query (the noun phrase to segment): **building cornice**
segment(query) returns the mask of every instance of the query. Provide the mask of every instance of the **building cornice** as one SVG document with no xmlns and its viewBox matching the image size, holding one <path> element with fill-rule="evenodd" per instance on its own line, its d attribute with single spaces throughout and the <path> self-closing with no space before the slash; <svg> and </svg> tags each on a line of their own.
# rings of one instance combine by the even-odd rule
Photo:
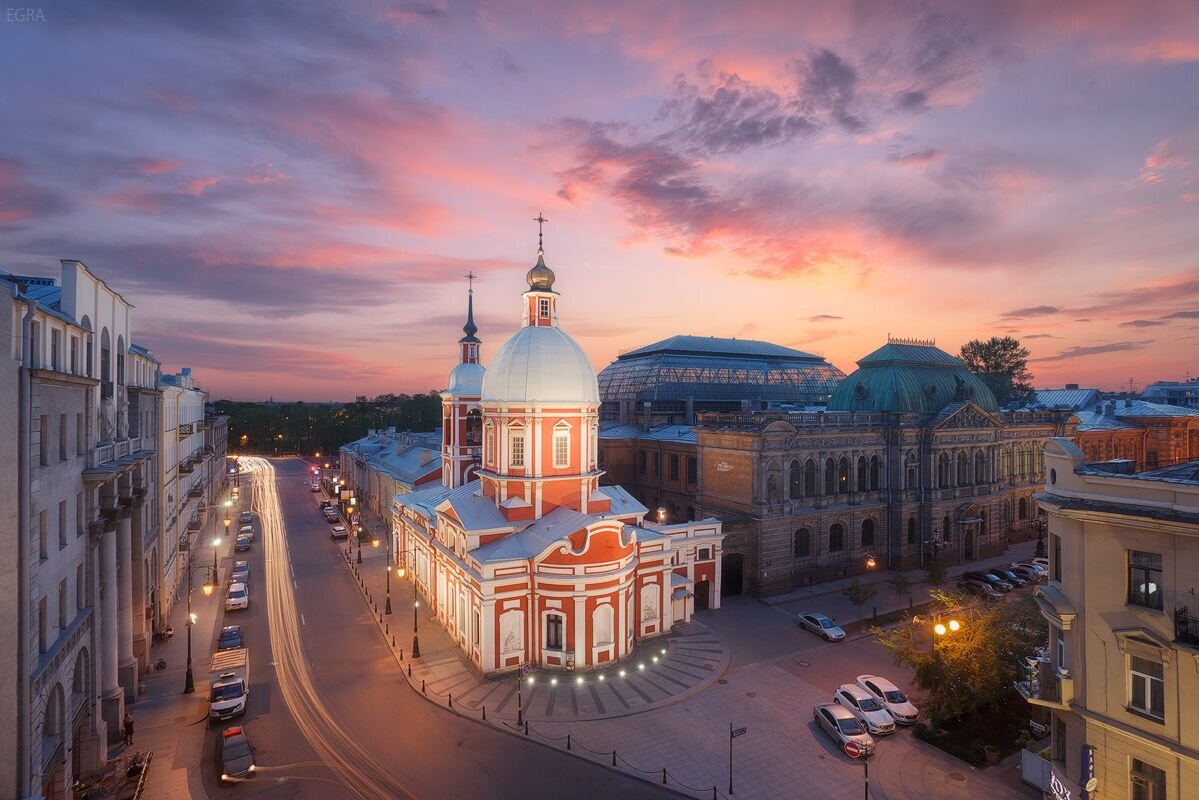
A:
<svg viewBox="0 0 1199 800">
<path fill-rule="evenodd" d="M 31 379 L 44 383 L 49 383 L 73 387 L 88 388 L 97 386 L 101 383 L 99 379 L 50 369 L 40 368 L 30 368 Z"/>
</svg>

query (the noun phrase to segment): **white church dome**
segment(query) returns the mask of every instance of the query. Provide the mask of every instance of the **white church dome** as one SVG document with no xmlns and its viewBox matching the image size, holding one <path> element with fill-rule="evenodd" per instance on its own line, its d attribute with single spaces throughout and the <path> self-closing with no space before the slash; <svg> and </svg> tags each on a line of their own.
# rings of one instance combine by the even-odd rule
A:
<svg viewBox="0 0 1199 800">
<path fill-rule="evenodd" d="M 459 363 L 451 372 L 449 378 L 449 384 L 445 392 L 449 394 L 465 396 L 480 396 L 485 374 L 485 368 L 477 363 Z"/>
<path fill-rule="evenodd" d="M 591 364 L 581 347 L 558 327 L 531 325 L 523 328 L 503 345 L 491 360 L 482 383 L 481 401 L 486 402 L 577 402 L 583 404 L 599 404 L 597 377 Z"/>
</svg>

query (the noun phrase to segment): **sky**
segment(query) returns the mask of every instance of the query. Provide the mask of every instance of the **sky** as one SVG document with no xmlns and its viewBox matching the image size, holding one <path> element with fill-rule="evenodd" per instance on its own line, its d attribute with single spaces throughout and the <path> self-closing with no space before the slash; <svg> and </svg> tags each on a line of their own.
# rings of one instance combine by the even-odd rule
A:
<svg viewBox="0 0 1199 800">
<path fill-rule="evenodd" d="M 600 370 L 620 353 L 678 333 L 762 339 L 822 355 L 845 371 L 892 336 L 930 339 L 954 354 L 967 339 L 1014 334 L 1029 348 L 1037 387 L 1077 383 L 1109 389 L 1199 374 L 1199 7 L 1195 2 L 828 2 L 353 2 L 29 2 L 35 13 L 0 10 L 0 269 L 57 275 L 59 258 L 79 258 L 135 305 L 134 341 L 153 350 L 167 373 L 188 365 L 213 398 L 335 400 L 442 388 L 456 359 L 470 271 L 484 362 L 518 328 L 525 271 L 536 261 L 537 214 L 544 213 L 546 262 L 556 271 L 561 323 Z"/>
</svg>

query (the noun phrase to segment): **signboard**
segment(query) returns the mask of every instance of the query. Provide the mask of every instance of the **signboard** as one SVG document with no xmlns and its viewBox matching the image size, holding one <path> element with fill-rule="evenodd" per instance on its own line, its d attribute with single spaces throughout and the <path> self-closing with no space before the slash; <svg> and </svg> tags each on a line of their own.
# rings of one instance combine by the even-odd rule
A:
<svg viewBox="0 0 1199 800">
<path fill-rule="evenodd" d="M 1084 743 L 1081 747 L 1081 771 L 1080 784 L 1083 788 L 1082 795 L 1083 800 L 1089 800 L 1097 788 L 1097 780 L 1095 776 L 1095 746 Z"/>
<path fill-rule="evenodd" d="M 1051 770 L 1050 777 L 1050 792 L 1054 800 L 1072 800 L 1072 796 L 1071 791 L 1064 781 L 1060 779 L 1056 773 Z"/>
<path fill-rule="evenodd" d="M 845 754 L 852 758 L 858 758 L 861 754 L 863 750 L 862 746 L 853 740 L 845 742 L 843 747 Z"/>
<path fill-rule="evenodd" d="M 731 731 L 731 736 L 734 738 L 747 734 L 747 727 L 741 727 Z"/>
<path fill-rule="evenodd" d="M 520 674 L 522 677 L 528 675 L 531 671 L 532 667 L 531 663 L 526 662 L 521 664 L 520 669 Z"/>
</svg>

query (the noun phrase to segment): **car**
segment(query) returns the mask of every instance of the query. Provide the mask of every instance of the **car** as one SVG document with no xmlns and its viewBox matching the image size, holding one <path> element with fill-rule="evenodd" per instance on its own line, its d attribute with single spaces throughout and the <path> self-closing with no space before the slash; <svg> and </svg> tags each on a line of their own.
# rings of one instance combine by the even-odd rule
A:
<svg viewBox="0 0 1199 800">
<path fill-rule="evenodd" d="M 801 612 L 797 618 L 800 625 L 810 631 L 822 637 L 828 641 L 838 641 L 844 639 L 846 635 L 844 630 L 838 626 L 834 620 L 826 615 L 816 612 Z"/>
<path fill-rule="evenodd" d="M 244 524 L 253 523 L 253 516 L 252 512 L 246 511 L 240 513 L 239 518 L 239 523 Z"/>
<path fill-rule="evenodd" d="M 1031 560 L 1027 560 L 1025 561 L 1013 562 L 1011 567 L 1025 567 L 1038 572 L 1043 575 L 1048 575 L 1048 567 Z"/>
<path fill-rule="evenodd" d="M 225 610 L 230 610 L 247 609 L 249 604 L 248 589 L 247 585 L 243 583 L 235 583 L 230 586 L 225 601 Z"/>
<path fill-rule="evenodd" d="M 835 691 L 833 699 L 835 703 L 849 710 L 851 714 L 864 724 L 869 734 L 886 735 L 896 732 L 896 723 L 890 713 L 865 689 L 854 684 L 844 684 Z"/>
<path fill-rule="evenodd" d="M 1030 566 L 1017 564 L 1012 566 L 1008 569 L 1027 583 L 1042 583 L 1046 578 L 1045 574 Z"/>
<path fill-rule="evenodd" d="M 331 508 L 333 504 L 331 500 L 324 499 L 319 501 L 319 506 L 322 510 L 327 508 Z"/>
<path fill-rule="evenodd" d="M 230 583 L 248 583 L 249 571 L 248 561 L 240 560 L 235 562 L 230 579 Z"/>
<path fill-rule="evenodd" d="M 235 545 L 234 547 L 235 551 L 246 551 L 250 549 L 253 540 L 251 536 L 243 535 L 238 535 L 235 541 Z"/>
<path fill-rule="evenodd" d="M 918 709 L 895 684 L 883 677 L 868 674 L 857 676 L 856 681 L 857 685 L 869 692 L 891 715 L 898 725 L 912 725 L 916 723 L 918 718 Z"/>
<path fill-rule="evenodd" d="M 232 781 L 241 780 L 251 777 L 256 770 L 256 766 L 253 755 L 253 750 L 246 735 L 244 726 L 236 726 L 225 730 L 221 736 L 220 760 L 221 774 L 221 781 Z"/>
<path fill-rule="evenodd" d="M 320 491 L 320 487 L 318 483 L 313 483 L 310 488 L 311 492 L 315 493 Z"/>
<path fill-rule="evenodd" d="M 338 525 L 334 525 L 330 530 L 331 539 L 339 540 L 348 538 L 349 534 L 345 526 L 340 524 Z"/>
<path fill-rule="evenodd" d="M 1028 560 L 1032 563 L 1042 566 L 1047 572 L 1050 566 L 1048 557 L 1039 556 Z"/>
<path fill-rule="evenodd" d="M 230 625 L 222 627 L 218 640 L 217 647 L 218 651 L 234 649 L 242 647 L 244 642 L 241 625 Z"/>
<path fill-rule="evenodd" d="M 974 571 L 963 573 L 963 579 L 972 580 L 978 580 L 990 584 L 993 589 L 1005 593 L 1009 592 L 1014 588 L 1012 584 L 997 577 L 984 572 Z"/>
<path fill-rule="evenodd" d="M 325 516 L 328 523 L 332 524 L 336 524 L 340 522 L 340 517 L 335 513 L 326 513 Z"/>
<path fill-rule="evenodd" d="M 987 568 L 986 573 L 994 576 L 1003 581 L 1010 583 L 1015 589 L 1025 585 L 1028 582 L 1021 578 L 1011 571 L 1003 568 Z"/>
<path fill-rule="evenodd" d="M 957 583 L 957 588 L 961 591 L 973 595 L 987 599 L 998 599 L 1003 595 L 989 583 L 984 581 L 976 580 L 962 580 Z"/>
<path fill-rule="evenodd" d="M 817 725 L 843 750 L 848 742 L 855 742 L 861 749 L 859 756 L 868 755 L 874 750 L 874 741 L 862 724 L 848 709 L 836 704 L 816 704 L 813 709 L 813 718 Z"/>
</svg>

